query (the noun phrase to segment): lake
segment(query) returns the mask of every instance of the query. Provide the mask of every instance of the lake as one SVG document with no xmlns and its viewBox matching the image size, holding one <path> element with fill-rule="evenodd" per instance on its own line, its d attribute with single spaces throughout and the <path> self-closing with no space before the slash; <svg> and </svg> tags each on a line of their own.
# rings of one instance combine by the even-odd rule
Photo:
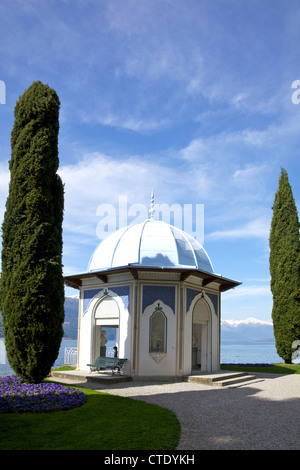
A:
<svg viewBox="0 0 300 470">
<path fill-rule="evenodd" d="M 277 354 L 275 346 L 275 342 L 233 342 L 226 341 L 221 343 L 221 363 L 265 363 L 284 362 Z M 0 376 L 6 376 L 14 373 L 7 361 L 3 338 L 0 338 Z M 66 347 L 77 347 L 77 340 L 71 339 L 63 339 L 62 342 L 58 357 L 54 364 L 54 368 L 64 364 L 64 352 Z M 111 347 L 115 345 L 115 341 L 108 341 L 107 346 Z M 298 362 L 297 360 L 292 362 Z"/>
<path fill-rule="evenodd" d="M 221 363 L 231 363 L 235 364 L 240 363 L 277 363 L 284 361 L 278 356 L 275 345 L 275 342 L 262 342 L 258 341 L 250 342 L 245 342 L 225 341 L 221 343 Z"/>
<path fill-rule="evenodd" d="M 0 338 L 0 377 L 8 376 L 9 375 L 14 374 L 14 373 L 7 361 L 4 343 L 3 338 Z M 54 364 L 54 367 L 57 367 L 63 364 L 64 364 L 64 351 L 66 347 L 77 347 L 77 340 L 71 339 L 63 339 L 61 345 L 58 357 Z"/>
</svg>

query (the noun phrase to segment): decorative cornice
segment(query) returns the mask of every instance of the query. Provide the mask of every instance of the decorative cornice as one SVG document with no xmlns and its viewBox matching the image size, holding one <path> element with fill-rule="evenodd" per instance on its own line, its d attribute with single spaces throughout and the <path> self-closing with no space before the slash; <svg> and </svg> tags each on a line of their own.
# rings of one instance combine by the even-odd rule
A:
<svg viewBox="0 0 300 470">
<path fill-rule="evenodd" d="M 99 279 L 104 283 L 108 283 L 107 276 L 111 275 L 115 275 L 123 273 L 130 273 L 133 279 L 141 278 L 144 273 L 149 273 L 166 274 L 166 276 L 176 273 L 180 275 L 180 280 L 184 281 L 193 276 L 203 281 L 202 282 L 202 286 L 209 286 L 209 284 L 215 283 L 219 288 L 220 292 L 223 292 L 242 284 L 240 281 L 231 280 L 220 275 L 210 273 L 197 269 L 188 269 L 181 268 L 140 266 L 135 265 L 133 266 L 129 265 L 127 266 L 108 269 L 104 271 L 92 272 L 85 273 L 64 277 L 65 283 L 70 286 L 78 289 L 82 286 L 82 282 L 84 279 L 93 278 Z"/>
</svg>

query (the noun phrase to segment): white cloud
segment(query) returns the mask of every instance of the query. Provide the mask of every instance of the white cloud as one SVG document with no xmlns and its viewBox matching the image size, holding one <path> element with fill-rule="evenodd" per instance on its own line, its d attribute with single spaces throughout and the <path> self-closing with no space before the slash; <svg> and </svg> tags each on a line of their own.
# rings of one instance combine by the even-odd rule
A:
<svg viewBox="0 0 300 470">
<path fill-rule="evenodd" d="M 234 172 L 233 177 L 235 181 L 236 182 L 244 185 L 246 183 L 250 180 L 252 181 L 255 180 L 256 182 L 259 177 L 260 179 L 261 174 L 265 172 L 266 166 L 267 165 L 257 166 L 250 166 L 249 164 L 243 169 L 238 169 Z"/>
<path fill-rule="evenodd" d="M 150 196 L 153 187 L 158 189 L 159 203 L 172 201 L 172 194 L 177 191 L 174 184 L 179 177 L 176 170 L 162 165 L 159 161 L 143 160 L 137 156 L 120 159 L 114 158 L 94 151 L 94 153 L 85 154 L 82 159 L 75 164 L 61 166 L 59 173 L 65 185 L 65 211 L 64 228 L 80 237 L 95 236 L 98 219 L 97 214 L 98 205 L 105 203 L 112 204 L 118 212 L 119 196 L 126 196 L 128 204 L 150 204 Z"/>
<path fill-rule="evenodd" d="M 233 190 L 237 193 L 239 198 L 243 200 L 245 204 L 245 200 L 252 201 L 266 201 L 268 197 L 268 181 L 270 173 L 274 170 L 268 166 L 266 162 L 261 165 L 255 165 L 247 163 L 247 164 L 240 167 L 233 172 L 232 179 Z"/>
<path fill-rule="evenodd" d="M 278 129 L 270 128 L 266 130 L 262 130 L 244 129 L 240 131 L 231 132 L 222 132 L 206 138 L 197 138 L 191 141 L 181 152 L 182 157 L 188 161 L 196 161 L 200 158 L 204 161 L 213 159 L 215 161 L 217 160 L 221 162 L 225 160 L 230 164 L 230 158 L 234 158 L 233 164 L 241 161 L 246 150 L 252 150 L 260 149 L 262 145 L 266 146 L 266 144 L 272 140 L 273 135 L 278 133 Z"/>
<path fill-rule="evenodd" d="M 257 238 L 261 238 L 265 239 L 269 236 L 270 230 L 270 224 L 268 220 L 262 219 L 255 219 L 241 226 L 232 229 L 215 231 L 208 234 L 206 236 L 207 239 L 219 240 L 226 239 L 240 239 Z"/>
<path fill-rule="evenodd" d="M 212 240 L 261 238 L 268 239 L 270 218 L 265 216 L 264 178 L 268 175 L 268 167 L 263 161 L 260 165 L 241 163 L 238 153 L 239 145 L 244 142 L 243 133 L 228 133 L 205 139 L 194 139 L 185 148 L 173 152 L 169 150 L 141 158 L 139 155 L 129 156 L 121 153 L 118 158 L 98 152 L 90 153 L 82 151 L 82 156 L 76 164 L 62 166 L 59 171 L 65 184 L 65 229 L 75 233 L 82 237 L 86 234 L 94 236 L 97 224 L 96 210 L 99 204 L 106 203 L 117 205 L 119 196 L 126 195 L 130 204 L 138 203 L 147 204 L 153 187 L 158 198 L 156 203 L 201 203 L 206 205 L 205 214 L 207 231 L 205 237 Z M 228 157 L 227 152 L 232 152 L 233 158 Z"/>
<path fill-rule="evenodd" d="M 172 9 L 168 2 L 153 1 L 149 2 L 128 0 L 125 2 L 110 3 L 107 8 L 106 18 L 109 30 L 118 41 L 118 47 L 115 52 L 118 57 L 118 75 L 141 80 L 144 86 L 160 80 L 168 80 L 169 86 L 173 83 L 188 84 L 193 76 L 198 75 L 199 65 L 202 61 L 199 45 L 195 36 L 204 25 L 200 14 L 196 20 L 191 16 L 192 5 L 187 9 L 179 2 L 172 1 Z M 191 27 L 190 21 L 195 24 Z"/>
<path fill-rule="evenodd" d="M 96 123 L 101 125 L 125 129 L 131 130 L 140 133 L 147 133 L 152 132 L 157 130 L 161 130 L 166 127 L 170 124 L 170 119 L 165 119 L 146 117 L 140 117 L 137 115 L 129 115 L 128 112 L 121 114 L 123 113 L 114 114 L 110 112 L 106 114 L 101 114 L 98 110 L 93 110 L 90 112 L 81 112 L 81 119 L 86 123 L 95 125 Z"/>
<path fill-rule="evenodd" d="M 266 285 L 260 285 L 244 286 L 240 286 L 236 289 L 229 291 L 225 292 L 222 297 L 224 300 L 229 299 L 233 299 L 239 297 L 252 297 L 250 298 L 257 297 L 265 296 L 269 297 L 271 294 L 270 285 L 268 284 Z"/>
</svg>

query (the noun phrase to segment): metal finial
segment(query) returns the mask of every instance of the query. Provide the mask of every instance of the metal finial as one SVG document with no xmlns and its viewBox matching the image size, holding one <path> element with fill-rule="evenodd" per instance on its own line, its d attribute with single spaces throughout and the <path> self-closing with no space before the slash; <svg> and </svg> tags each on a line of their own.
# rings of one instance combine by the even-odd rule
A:
<svg viewBox="0 0 300 470">
<path fill-rule="evenodd" d="M 151 203 L 149 212 L 150 214 L 150 218 L 153 219 L 154 219 L 154 215 L 155 211 L 154 206 L 154 193 L 152 189 L 151 198 Z"/>
</svg>

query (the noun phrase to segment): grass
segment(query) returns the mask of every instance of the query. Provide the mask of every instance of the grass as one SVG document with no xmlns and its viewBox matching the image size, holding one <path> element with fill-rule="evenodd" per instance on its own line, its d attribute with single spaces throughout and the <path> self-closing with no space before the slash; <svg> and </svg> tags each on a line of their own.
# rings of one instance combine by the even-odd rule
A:
<svg viewBox="0 0 300 470">
<path fill-rule="evenodd" d="M 62 365 L 58 367 L 51 370 L 58 371 L 69 371 L 76 370 L 76 366 Z"/>
<path fill-rule="evenodd" d="M 132 399 L 110 395 L 88 389 L 79 389 L 87 395 L 87 402 L 80 407 L 72 410 L 46 413 L 23 414 L 19 413 L 1 415 L 0 424 L 0 450 L 155 450 L 171 450 L 176 448 L 180 435 L 180 425 L 174 413 L 168 410 L 155 405 Z"/>
<path fill-rule="evenodd" d="M 172 450 L 176 449 L 180 436 L 180 425 L 174 413 L 158 406 L 129 398 L 119 397 L 87 389 L 77 388 L 86 394 L 87 400 L 83 406 L 67 411 L 26 414 L 21 413 L 7 414 L 1 414 L 0 425 L 0 450 Z M 289 364 L 280 363 L 265 367 L 238 365 L 222 365 L 220 369 L 253 372 L 261 372 L 281 374 L 300 374 L 300 364 Z"/>
<path fill-rule="evenodd" d="M 300 374 L 300 364 L 293 364 L 277 363 L 271 366 L 248 366 L 240 364 L 238 365 L 221 365 L 221 370 L 231 370 L 237 371 L 256 372 L 271 373 L 280 374 Z"/>
</svg>

